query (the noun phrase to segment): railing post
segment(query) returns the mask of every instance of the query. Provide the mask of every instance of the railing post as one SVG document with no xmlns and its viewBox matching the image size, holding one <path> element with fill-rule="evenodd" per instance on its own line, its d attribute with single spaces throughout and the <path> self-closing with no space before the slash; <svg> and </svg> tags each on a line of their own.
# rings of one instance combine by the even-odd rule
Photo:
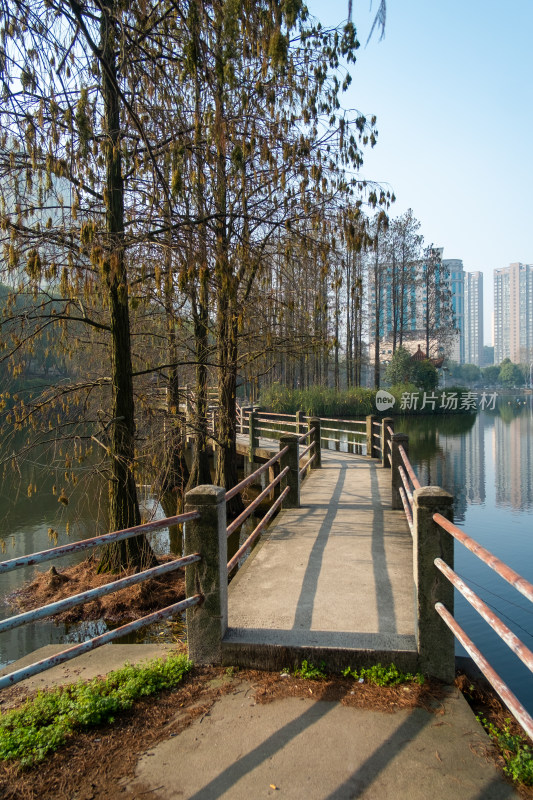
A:
<svg viewBox="0 0 533 800">
<path fill-rule="evenodd" d="M 390 463 L 389 459 L 390 453 L 388 445 L 391 437 L 387 430 L 387 426 L 394 430 L 394 418 L 383 418 L 381 429 L 381 445 L 382 467 L 386 468 L 390 468 Z"/>
<path fill-rule="evenodd" d="M 241 406 L 241 422 L 240 433 L 243 434 L 245 433 L 245 427 L 247 423 L 247 418 L 252 410 L 252 406 L 246 405 Z"/>
<path fill-rule="evenodd" d="M 284 486 L 289 486 L 290 490 L 282 504 L 284 508 L 300 508 L 300 486 L 299 463 L 299 445 L 297 436 L 293 434 L 284 434 L 280 436 L 279 444 L 280 450 L 287 446 L 289 451 L 280 458 L 280 469 L 282 470 L 287 466 L 290 468 L 284 480 Z"/>
<path fill-rule="evenodd" d="M 187 492 L 185 498 L 185 512 L 198 511 L 201 515 L 200 519 L 185 522 L 185 555 L 199 553 L 202 560 L 186 568 L 186 593 L 187 597 L 200 593 L 204 597 L 202 604 L 187 609 L 186 616 L 188 652 L 190 659 L 199 664 L 219 664 L 221 660 L 221 642 L 227 628 L 228 618 L 226 508 L 225 489 L 210 485 L 200 485 Z"/>
<path fill-rule="evenodd" d="M 302 428 L 304 423 L 303 422 L 303 416 L 305 416 L 303 411 L 299 410 L 295 413 L 295 423 L 296 421 L 295 431 L 297 435 L 301 435 L 303 433 Z"/>
<path fill-rule="evenodd" d="M 319 417 L 311 417 L 308 422 L 308 430 L 315 429 L 311 435 L 309 443 L 314 442 L 315 446 L 311 452 L 310 450 L 311 455 L 315 454 L 315 457 L 311 463 L 311 469 L 317 469 L 321 468 L 321 429 L 320 427 L 321 421 Z"/>
<path fill-rule="evenodd" d="M 254 450 L 258 447 L 259 441 L 257 430 L 257 417 L 258 409 L 251 407 L 249 415 L 249 450 L 248 459 L 251 464 L 254 460 Z"/>
<path fill-rule="evenodd" d="M 433 515 L 439 513 L 453 522 L 453 499 L 451 495 L 439 487 L 429 486 L 415 490 L 413 497 L 413 530 L 414 576 L 417 600 L 418 640 L 418 663 L 420 672 L 452 684 L 455 677 L 455 645 L 454 636 L 435 609 L 435 604 L 441 601 L 452 615 L 454 610 L 454 587 L 433 563 L 438 556 L 453 569 L 454 549 L 453 538 L 433 521 Z"/>
<path fill-rule="evenodd" d="M 367 454 L 368 457 L 373 458 L 376 456 L 375 449 L 373 434 L 373 430 L 374 426 L 373 423 L 377 420 L 375 415 L 366 415 L 366 432 Z"/>
<path fill-rule="evenodd" d="M 400 444 L 404 449 L 407 456 L 408 452 L 409 439 L 407 435 L 402 433 L 394 433 L 391 439 L 392 446 L 391 457 L 391 482 L 392 498 L 391 507 L 394 511 L 403 509 L 403 505 L 399 489 L 403 484 L 398 468 L 399 466 L 403 466 L 403 462 L 399 450 Z"/>
</svg>

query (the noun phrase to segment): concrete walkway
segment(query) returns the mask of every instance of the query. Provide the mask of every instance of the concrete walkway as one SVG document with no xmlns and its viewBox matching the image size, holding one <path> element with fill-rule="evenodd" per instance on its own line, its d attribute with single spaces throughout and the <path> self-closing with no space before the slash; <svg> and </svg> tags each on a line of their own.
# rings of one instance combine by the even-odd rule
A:
<svg viewBox="0 0 533 800">
<path fill-rule="evenodd" d="M 390 472 L 365 457 L 322 450 L 322 469 L 312 471 L 301 487 L 301 508 L 282 511 L 257 548 L 229 585 L 229 628 L 224 641 L 224 663 L 277 668 L 290 664 L 302 656 L 325 661 L 332 667 L 385 659 L 410 669 L 415 667 L 416 648 L 411 536 L 403 512 L 391 511 Z"/>
</svg>

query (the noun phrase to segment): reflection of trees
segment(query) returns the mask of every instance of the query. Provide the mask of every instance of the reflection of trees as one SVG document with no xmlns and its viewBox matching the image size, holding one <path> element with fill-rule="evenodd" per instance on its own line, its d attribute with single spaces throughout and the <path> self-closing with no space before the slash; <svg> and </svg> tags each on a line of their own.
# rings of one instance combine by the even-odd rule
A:
<svg viewBox="0 0 533 800">
<path fill-rule="evenodd" d="M 454 516 L 457 522 L 464 520 L 467 505 L 465 472 L 466 466 L 466 434 L 471 431 L 477 418 L 471 414 L 430 417 L 404 418 L 396 425 L 396 430 L 406 433 L 409 437 L 409 451 L 411 460 L 422 484 L 441 486 L 454 496 Z"/>
<path fill-rule="evenodd" d="M 474 414 L 460 414 L 455 415 L 441 415 L 434 417 L 427 415 L 414 418 L 404 417 L 395 420 L 395 431 L 405 433 L 409 436 L 409 449 L 413 460 L 424 462 L 430 459 L 443 450 L 439 443 L 439 436 L 462 436 L 473 428 L 476 418 Z"/>
<path fill-rule="evenodd" d="M 531 411 L 529 402 L 523 402 L 522 398 L 514 398 L 504 399 L 497 408 L 497 414 L 505 424 L 509 424 L 516 418 L 523 416 L 529 416 Z"/>
</svg>

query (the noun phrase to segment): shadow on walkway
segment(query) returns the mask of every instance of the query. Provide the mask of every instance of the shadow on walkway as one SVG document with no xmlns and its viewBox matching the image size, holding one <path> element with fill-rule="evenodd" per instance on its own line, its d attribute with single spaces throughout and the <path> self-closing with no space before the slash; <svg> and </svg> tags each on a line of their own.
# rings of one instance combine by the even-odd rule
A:
<svg viewBox="0 0 533 800">
<path fill-rule="evenodd" d="M 319 529 L 314 543 L 310 553 L 298 600 L 294 619 L 293 628 L 298 629 L 304 628 L 311 629 L 313 609 L 325 549 L 337 512 L 337 508 L 340 503 L 346 478 L 347 464 L 341 464 L 339 476 L 323 521 Z"/>
</svg>

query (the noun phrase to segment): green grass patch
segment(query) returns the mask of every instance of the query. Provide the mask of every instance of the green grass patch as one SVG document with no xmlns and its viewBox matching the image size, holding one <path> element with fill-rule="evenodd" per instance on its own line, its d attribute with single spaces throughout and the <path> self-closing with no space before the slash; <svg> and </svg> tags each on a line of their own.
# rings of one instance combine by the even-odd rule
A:
<svg viewBox="0 0 533 800">
<path fill-rule="evenodd" d="M 319 680 L 327 678 L 325 671 L 325 663 L 321 662 L 320 666 L 316 667 L 306 660 L 302 660 L 300 669 L 296 669 L 293 676 L 311 680 Z"/>
<path fill-rule="evenodd" d="M 379 686 L 394 686 L 408 682 L 414 682 L 422 685 L 424 682 L 424 676 L 419 673 L 414 674 L 410 673 L 404 673 L 393 664 L 387 666 L 383 666 L 379 663 L 367 668 L 362 668 L 359 670 L 349 667 L 342 672 L 344 677 L 352 677 L 354 680 Z"/>
<path fill-rule="evenodd" d="M 117 714 L 131 708 L 135 700 L 177 686 L 193 664 L 182 654 L 168 656 L 167 660 L 157 659 L 142 665 L 129 665 L 108 674 L 106 678 L 96 678 L 87 682 L 82 682 L 39 693 L 20 708 L 0 715 L 0 760 L 18 759 L 22 766 L 31 766 L 43 760 L 47 754 L 61 747 L 73 733 L 99 725 L 113 722 Z"/>
<path fill-rule="evenodd" d="M 505 761 L 504 772 L 515 782 L 529 786 L 533 786 L 533 753 L 530 746 L 526 742 L 525 737 L 512 733 L 510 729 L 510 719 L 507 719 L 503 729 L 497 727 L 483 717 L 477 716 L 478 720 L 486 730 L 493 741 L 497 744 Z"/>
<path fill-rule="evenodd" d="M 379 663 L 368 668 L 354 669 L 349 667 L 342 671 L 342 675 L 363 683 L 371 684 L 382 687 L 393 686 L 409 682 L 413 683 L 424 684 L 424 676 L 419 673 L 404 673 L 393 664 L 384 667 Z M 303 659 L 301 666 L 292 673 L 295 677 L 313 680 L 327 679 L 326 663 L 322 661 L 318 667 Z M 285 669 L 282 673 L 289 674 L 289 670 Z"/>
</svg>

